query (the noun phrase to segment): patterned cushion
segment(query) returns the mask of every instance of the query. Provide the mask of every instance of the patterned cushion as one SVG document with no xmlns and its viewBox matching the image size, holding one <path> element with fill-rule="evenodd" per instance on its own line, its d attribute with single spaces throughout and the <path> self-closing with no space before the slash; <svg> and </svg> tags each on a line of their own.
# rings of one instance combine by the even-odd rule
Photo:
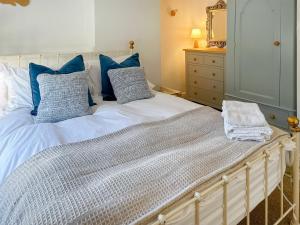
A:
<svg viewBox="0 0 300 225">
<path fill-rule="evenodd" d="M 151 92 L 145 77 L 144 69 L 140 67 L 130 67 L 132 68 L 115 69 L 108 71 L 108 74 L 118 103 L 121 104 L 127 103 L 132 101 L 150 98 L 154 96 Z"/>
<path fill-rule="evenodd" d="M 37 79 L 40 87 L 41 99 L 37 116 L 35 119 L 35 123 L 53 123 L 77 117 L 88 115 L 92 113 L 89 104 L 87 92 L 88 92 L 88 87 L 87 76 L 86 72 L 79 72 L 73 73 L 67 76 L 57 75 L 43 74 L 39 75 Z"/>
<path fill-rule="evenodd" d="M 45 66 L 32 63 L 29 64 L 30 82 L 31 82 L 32 98 L 34 108 L 31 113 L 34 117 L 37 113 L 40 102 L 40 94 L 39 85 L 37 79 L 37 77 L 41 74 L 68 74 L 76 72 L 80 72 L 85 70 L 84 60 L 82 55 L 79 55 L 74 58 L 61 67 L 59 70 L 54 70 Z M 88 91 L 89 102 L 90 106 L 91 106 L 95 105 L 89 90 Z"/>
<path fill-rule="evenodd" d="M 101 55 L 99 56 L 100 60 L 101 70 L 101 81 L 102 89 L 101 93 L 104 101 L 115 101 L 116 99 L 110 80 L 108 76 L 108 71 L 112 69 L 116 69 L 132 67 L 140 67 L 139 54 L 137 53 L 122 61 L 124 62 L 119 63 L 115 61 L 111 58 L 107 56 Z"/>
</svg>

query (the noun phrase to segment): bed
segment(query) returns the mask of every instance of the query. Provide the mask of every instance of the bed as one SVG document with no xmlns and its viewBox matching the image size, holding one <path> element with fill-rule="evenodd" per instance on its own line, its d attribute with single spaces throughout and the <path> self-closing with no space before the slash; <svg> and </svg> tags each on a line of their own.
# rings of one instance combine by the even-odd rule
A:
<svg viewBox="0 0 300 225">
<path fill-rule="evenodd" d="M 33 222 L 43 224 L 61 224 L 70 223 L 87 224 L 91 223 L 98 224 L 215 224 L 236 225 L 247 216 L 247 224 L 250 224 L 250 212 L 263 200 L 268 201 L 268 197 L 278 185 L 281 189 L 281 214 L 278 223 L 290 212 L 294 212 L 294 224 L 299 224 L 299 187 L 296 181 L 294 187 L 294 198 L 288 210 L 283 211 L 283 178 L 286 168 L 285 159 L 287 150 L 298 159 L 298 151 L 292 151 L 287 147 L 291 140 L 285 132 L 275 128 L 272 141 L 265 143 L 234 143 L 226 141 L 220 127 L 222 120 L 219 112 L 177 97 L 155 92 L 155 98 L 137 101 L 122 105 L 112 102 L 103 102 L 97 98 L 98 106 L 94 106 L 94 114 L 53 124 L 34 124 L 29 108 L 23 108 L 10 113 L 0 120 L 0 215 L 0 224 L 29 224 Z M 59 171 L 62 176 L 63 172 L 51 166 L 53 162 L 61 164 L 63 160 L 55 161 L 61 153 L 66 159 L 64 170 L 75 168 L 73 164 L 77 160 L 84 162 L 82 153 L 77 153 L 79 158 L 72 159 L 74 149 L 87 151 L 107 144 L 112 149 L 116 149 L 116 154 L 102 153 L 112 157 L 106 162 L 99 163 L 102 167 L 117 168 L 117 171 L 103 170 L 106 174 L 99 177 L 108 182 L 104 188 L 107 198 L 100 202 L 90 201 L 96 205 L 92 210 L 99 210 L 104 203 L 111 201 L 107 208 L 101 209 L 102 219 L 97 212 L 90 213 L 84 210 L 85 199 L 72 202 L 73 193 L 67 198 L 74 207 L 63 214 L 63 206 L 68 206 L 68 203 L 59 202 L 57 192 L 49 190 L 56 181 L 49 179 L 50 175 Z M 25 67 L 29 61 L 50 62 L 70 59 L 74 54 L 51 54 L 47 55 L 16 56 L 2 57 L 0 61 Z M 229 160 L 218 167 L 214 157 L 210 155 L 210 161 L 215 164 L 207 169 L 200 160 L 203 155 L 209 155 L 206 145 L 217 155 L 220 150 L 219 159 L 226 156 Z M 131 145 L 145 144 L 142 139 L 159 142 L 159 147 L 151 152 L 151 146 L 146 146 L 150 153 L 137 151 Z M 135 180 L 126 178 L 123 183 L 118 184 L 119 190 L 109 193 L 117 187 L 110 184 L 121 180 L 125 174 L 135 176 L 146 175 Z M 169 138 L 179 145 L 187 146 L 176 150 L 163 141 L 164 137 Z M 294 181 L 299 180 L 299 159 L 294 161 Z M 39 172 L 40 164 L 45 164 L 48 176 L 43 177 Z M 198 147 L 193 151 L 195 158 L 185 153 L 181 158 L 180 151 L 187 152 L 194 147 Z M 290 120 L 294 132 L 298 131 L 296 119 Z M 146 168 L 150 168 L 155 172 L 145 171 L 136 164 L 141 162 Z M 202 137 L 201 142 L 187 131 L 192 131 Z M 77 185 L 70 180 L 65 195 L 69 195 L 71 185 Z M 86 59 L 94 57 L 98 53 L 84 53 Z M 56 206 L 42 205 L 37 204 L 48 200 Z M 55 190 L 63 190 L 67 186 L 57 184 Z M 32 181 L 40 182 L 39 180 L 46 180 L 31 188 Z M 28 176 L 27 171 L 36 170 L 36 174 Z M 298 144 L 299 134 L 291 139 Z M 93 161 L 92 156 L 98 157 L 92 152 L 87 162 Z M 127 162 L 119 162 L 123 157 L 129 157 Z M 133 152 L 129 156 L 122 148 Z M 163 173 L 174 167 L 173 173 Z M 47 196 L 53 196 L 57 199 L 50 201 Z M 203 171 L 203 177 L 199 178 L 197 173 Z M 169 183 L 161 178 L 167 179 L 169 174 L 170 179 Z M 122 193 L 121 187 L 129 192 Z M 14 186 L 16 189 L 7 194 Z M 137 140 L 129 138 L 135 135 Z M 264 209 L 268 212 L 268 203 Z M 81 185 L 81 192 L 86 188 Z M 202 151 L 199 157 L 197 150 Z M 148 180 L 141 182 L 146 176 Z M 43 218 L 34 214 L 42 214 Z M 126 145 L 127 140 L 133 141 Z M 172 185 L 178 189 L 171 189 Z M 34 202 L 34 195 L 38 200 Z M 144 138 L 152 135 L 150 139 Z M 77 176 L 83 171 L 78 171 Z M 142 189 L 137 189 L 139 184 Z M 21 179 L 23 183 L 17 183 Z M 75 205 L 80 202 L 81 206 Z"/>
<path fill-rule="evenodd" d="M 1 156 L 0 163 L 1 167 L 0 174 L 1 183 L 14 169 L 39 152 L 50 147 L 65 144 L 74 143 L 96 138 L 107 134 L 112 133 L 127 127 L 141 123 L 162 120 L 180 113 L 197 108 L 201 106 L 183 99 L 157 92 L 154 99 L 133 102 L 125 105 L 119 105 L 115 102 L 104 102 L 94 108 L 95 113 L 91 116 L 77 118 L 53 124 L 35 124 L 30 113 L 31 108 L 24 108 L 13 112 L 1 120 L 0 136 L 1 138 L 0 142 Z M 98 102 L 102 102 L 99 97 Z"/>
</svg>

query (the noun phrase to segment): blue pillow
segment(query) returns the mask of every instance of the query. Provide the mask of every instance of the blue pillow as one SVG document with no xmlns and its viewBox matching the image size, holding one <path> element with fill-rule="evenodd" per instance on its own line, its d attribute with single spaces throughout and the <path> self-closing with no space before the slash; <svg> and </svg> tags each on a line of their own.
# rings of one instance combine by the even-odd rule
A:
<svg viewBox="0 0 300 225">
<path fill-rule="evenodd" d="M 40 94 L 39 85 L 37 79 L 37 77 L 41 74 L 52 74 L 50 75 L 59 74 L 71 74 L 71 73 L 84 71 L 85 69 L 84 61 L 82 55 L 79 55 L 67 63 L 58 70 L 54 70 L 49 68 L 45 66 L 39 65 L 32 63 L 29 64 L 30 83 L 31 83 L 32 99 L 34 107 L 34 108 L 31 112 L 31 114 L 35 116 L 37 115 L 38 107 L 40 103 L 41 98 Z M 91 106 L 95 105 L 91 96 L 90 91 L 88 91 L 89 106 L 90 105 Z"/>
<path fill-rule="evenodd" d="M 108 75 L 108 71 L 112 69 L 118 69 L 132 67 L 140 67 L 139 55 L 140 54 L 136 53 L 121 63 L 120 64 L 114 61 L 114 60 L 107 56 L 101 55 L 98 57 L 100 58 L 101 72 L 102 94 L 104 102 L 105 101 L 116 101 L 116 97 L 115 97 L 113 89 Z"/>
</svg>

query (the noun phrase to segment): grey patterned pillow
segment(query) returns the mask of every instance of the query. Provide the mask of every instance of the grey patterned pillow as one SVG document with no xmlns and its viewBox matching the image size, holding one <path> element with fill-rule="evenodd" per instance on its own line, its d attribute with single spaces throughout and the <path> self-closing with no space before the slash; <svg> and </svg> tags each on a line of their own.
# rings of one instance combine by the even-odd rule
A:
<svg viewBox="0 0 300 225">
<path fill-rule="evenodd" d="M 86 72 L 78 72 L 74 73 L 65 75 L 56 75 L 42 74 L 38 76 L 37 80 L 38 80 L 41 96 L 41 101 L 39 107 L 37 116 L 35 118 L 35 123 L 53 123 L 77 117 L 79 117 L 91 114 L 92 112 L 89 106 L 88 97 L 88 85 L 87 76 Z"/>
<path fill-rule="evenodd" d="M 138 67 L 133 67 L 129 68 L 126 68 L 109 70 L 108 73 L 115 95 L 119 104 L 122 104 L 137 100 L 152 98 L 154 96 L 151 91 L 145 78 L 144 68 Z"/>
</svg>

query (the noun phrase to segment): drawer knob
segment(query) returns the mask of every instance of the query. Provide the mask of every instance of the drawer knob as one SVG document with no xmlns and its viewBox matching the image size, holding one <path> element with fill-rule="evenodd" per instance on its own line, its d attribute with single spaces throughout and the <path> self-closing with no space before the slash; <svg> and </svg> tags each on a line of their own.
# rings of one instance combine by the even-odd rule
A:
<svg viewBox="0 0 300 225">
<path fill-rule="evenodd" d="M 194 92 L 194 95 L 197 96 L 199 94 L 196 92 Z"/>
<path fill-rule="evenodd" d="M 216 61 L 214 60 L 212 60 L 212 63 L 216 63 Z"/>
<path fill-rule="evenodd" d="M 215 77 L 216 75 L 216 73 L 212 73 L 212 76 Z"/>
<path fill-rule="evenodd" d="M 197 61 L 197 58 L 194 58 L 194 61 Z"/>
<path fill-rule="evenodd" d="M 211 98 L 214 100 L 212 101 L 216 101 L 216 97 Z"/>
<path fill-rule="evenodd" d="M 216 85 L 213 85 L 213 88 L 216 89 Z"/>
<path fill-rule="evenodd" d="M 194 73 L 197 73 L 197 70 L 194 70 Z"/>
<path fill-rule="evenodd" d="M 197 84 L 197 81 L 194 81 L 194 84 Z"/>
<path fill-rule="evenodd" d="M 271 113 L 270 116 L 271 121 L 272 120 L 276 120 L 276 115 Z"/>
</svg>

